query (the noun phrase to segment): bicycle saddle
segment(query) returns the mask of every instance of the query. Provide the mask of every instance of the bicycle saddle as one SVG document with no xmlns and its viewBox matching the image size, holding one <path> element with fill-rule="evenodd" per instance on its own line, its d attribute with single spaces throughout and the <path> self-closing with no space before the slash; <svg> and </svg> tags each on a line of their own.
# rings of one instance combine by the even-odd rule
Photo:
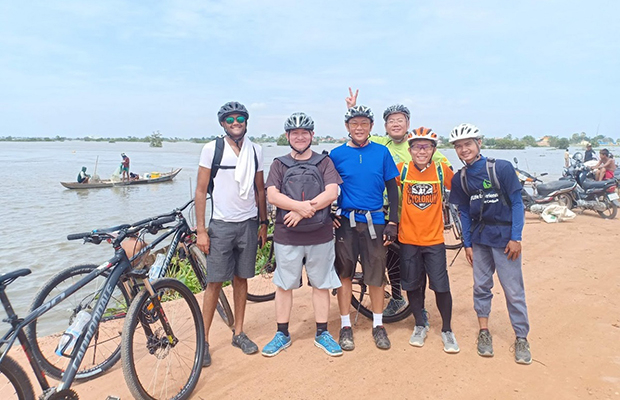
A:
<svg viewBox="0 0 620 400">
<path fill-rule="evenodd" d="M 19 277 L 25 276 L 30 274 L 32 270 L 28 269 L 19 269 L 14 271 L 13 271 L 3 274 L 0 275 L 0 285 L 7 285 L 11 283 L 16 279 Z"/>
</svg>

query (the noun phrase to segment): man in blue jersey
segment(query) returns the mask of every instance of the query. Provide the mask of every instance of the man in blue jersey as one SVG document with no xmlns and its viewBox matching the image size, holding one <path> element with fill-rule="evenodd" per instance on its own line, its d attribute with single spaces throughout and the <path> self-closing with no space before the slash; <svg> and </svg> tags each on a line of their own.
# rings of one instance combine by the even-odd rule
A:
<svg viewBox="0 0 620 400">
<path fill-rule="evenodd" d="M 391 155 L 386 147 L 369 141 L 370 133 L 373 127 L 374 115 L 368 107 L 361 105 L 349 108 L 345 116 L 345 126 L 349 134 L 350 140 L 332 151 L 330 156 L 343 181 L 338 199 L 338 211 L 339 217 L 336 223 L 336 268 L 343 286 L 338 290 L 338 300 L 341 317 L 341 327 L 339 342 L 342 349 L 349 351 L 355 348 L 349 312 L 352 290 L 352 279 L 359 258 L 361 262 L 365 283 L 368 287 L 373 313 L 373 336 L 376 346 L 381 349 L 389 349 L 391 345 L 382 321 L 384 306 L 384 279 L 386 267 L 386 251 L 385 247 L 397 239 L 398 203 L 398 190 L 395 179 L 399 174 Z M 387 188 L 390 207 L 389 222 L 386 224 L 383 212 L 383 191 Z"/>
<path fill-rule="evenodd" d="M 488 159 L 480 154 L 481 136 L 479 129 L 470 124 L 461 124 L 452 130 L 449 141 L 454 145 L 457 154 L 466 166 L 453 176 L 449 201 L 458 206 L 463 230 L 463 238 L 467 260 L 473 265 L 474 287 L 474 308 L 477 314 L 480 329 L 478 337 L 477 350 L 479 355 L 485 357 L 493 357 L 492 337 L 488 328 L 488 321 L 491 308 L 493 276 L 496 271 L 505 294 L 508 311 L 516 339 L 513 346 L 516 362 L 520 364 L 530 364 L 532 360 L 528 341 L 529 325 L 521 263 L 521 241 L 524 222 L 524 209 L 521 196 L 521 186 L 514 169 L 510 163 L 504 160 Z"/>
</svg>

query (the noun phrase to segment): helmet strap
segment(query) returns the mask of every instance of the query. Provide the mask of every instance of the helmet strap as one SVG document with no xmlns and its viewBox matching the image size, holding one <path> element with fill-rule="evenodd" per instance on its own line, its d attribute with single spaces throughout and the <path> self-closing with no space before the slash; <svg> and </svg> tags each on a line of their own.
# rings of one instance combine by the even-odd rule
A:
<svg viewBox="0 0 620 400">
<path fill-rule="evenodd" d="M 351 134 L 349 132 L 349 135 L 348 135 L 352 143 L 356 146 L 361 148 L 368 144 L 369 142 L 370 135 L 366 138 L 364 142 L 360 143 L 359 143 L 354 139 L 353 138 Z"/>
</svg>

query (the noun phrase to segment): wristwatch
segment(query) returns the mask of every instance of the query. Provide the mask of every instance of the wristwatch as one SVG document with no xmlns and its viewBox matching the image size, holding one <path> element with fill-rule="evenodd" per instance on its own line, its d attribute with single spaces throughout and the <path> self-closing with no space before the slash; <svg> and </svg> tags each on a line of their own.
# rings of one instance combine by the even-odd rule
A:
<svg viewBox="0 0 620 400">
<path fill-rule="evenodd" d="M 262 220 L 258 223 L 261 225 L 265 225 L 268 226 L 269 224 L 269 220 Z"/>
</svg>

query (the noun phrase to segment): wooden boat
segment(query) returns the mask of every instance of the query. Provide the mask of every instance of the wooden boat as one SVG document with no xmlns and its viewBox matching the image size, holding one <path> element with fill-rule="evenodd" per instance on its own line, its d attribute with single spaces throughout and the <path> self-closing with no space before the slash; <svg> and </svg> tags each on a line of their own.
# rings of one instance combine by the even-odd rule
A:
<svg viewBox="0 0 620 400">
<path fill-rule="evenodd" d="M 168 173 L 161 173 L 159 177 L 155 178 L 143 178 L 126 181 L 119 181 L 103 180 L 96 182 L 83 183 L 73 182 L 60 182 L 63 187 L 70 189 L 91 189 L 98 188 L 119 187 L 133 185 L 152 184 L 170 181 L 181 171 L 181 167 Z"/>
</svg>

